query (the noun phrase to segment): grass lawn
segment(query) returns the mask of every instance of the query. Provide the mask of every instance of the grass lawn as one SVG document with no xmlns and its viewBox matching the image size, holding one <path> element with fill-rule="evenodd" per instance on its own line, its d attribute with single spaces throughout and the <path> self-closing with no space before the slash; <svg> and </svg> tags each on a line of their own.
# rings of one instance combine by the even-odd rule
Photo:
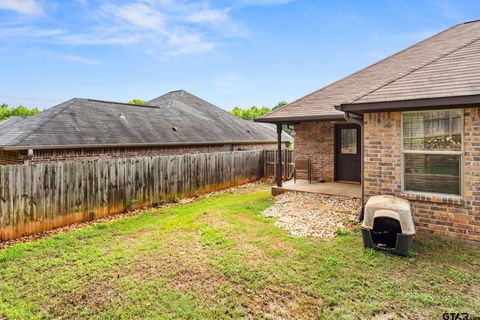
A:
<svg viewBox="0 0 480 320">
<path fill-rule="evenodd" d="M 114 222 L 103 223 L 30 243 L 17 244 L 0 251 L 0 318 L 17 319 L 48 318 L 193 318 L 343 318 L 350 319 L 378 317 L 382 318 L 405 316 L 440 319 L 443 312 L 467 312 L 472 316 L 480 316 L 480 250 L 441 240 L 415 240 L 412 257 L 404 258 L 364 249 L 359 231 L 349 232 L 330 240 L 292 237 L 261 215 L 262 211 L 273 203 L 266 185 L 255 191 L 243 190 L 223 193 L 188 204 L 160 209 Z"/>
</svg>

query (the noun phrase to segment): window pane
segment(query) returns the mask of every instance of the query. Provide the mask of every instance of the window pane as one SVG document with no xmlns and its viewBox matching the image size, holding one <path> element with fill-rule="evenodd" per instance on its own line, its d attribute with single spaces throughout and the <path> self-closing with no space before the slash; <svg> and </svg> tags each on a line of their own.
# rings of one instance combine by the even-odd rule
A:
<svg viewBox="0 0 480 320">
<path fill-rule="evenodd" d="M 341 153 L 344 154 L 357 154 L 357 129 L 341 129 Z"/>
<path fill-rule="evenodd" d="M 440 151 L 461 151 L 462 147 L 461 135 L 462 131 L 462 110 L 449 110 L 447 111 L 434 111 L 407 113 L 402 114 L 403 118 L 403 144 L 404 150 L 417 150 Z"/>
<path fill-rule="evenodd" d="M 405 188 L 406 191 L 416 191 L 438 193 L 447 194 L 460 195 L 460 184 L 461 182 L 460 171 L 461 155 L 436 155 L 414 154 L 404 154 Z"/>
</svg>

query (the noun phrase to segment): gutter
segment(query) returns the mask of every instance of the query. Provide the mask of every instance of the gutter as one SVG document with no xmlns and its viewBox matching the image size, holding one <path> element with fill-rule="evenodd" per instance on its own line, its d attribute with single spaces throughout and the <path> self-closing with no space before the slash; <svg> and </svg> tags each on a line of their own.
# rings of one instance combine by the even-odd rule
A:
<svg viewBox="0 0 480 320">
<path fill-rule="evenodd" d="M 361 183 L 361 188 L 362 192 L 361 199 L 361 209 L 359 213 L 358 219 L 363 222 L 364 216 L 365 205 L 364 178 L 364 171 L 365 173 L 364 166 L 364 126 L 363 117 L 359 119 L 353 118 L 351 116 L 349 112 L 345 112 L 344 114 L 344 118 L 347 122 L 356 124 L 360 126 L 361 128 Z"/>
<path fill-rule="evenodd" d="M 288 125 L 289 124 L 298 124 L 302 122 L 313 122 L 324 121 L 339 120 L 343 120 L 344 116 L 341 114 L 336 114 L 334 115 L 327 115 L 307 116 L 303 116 L 281 117 L 263 117 L 255 119 L 254 118 L 254 122 L 268 123 Z"/>
<path fill-rule="evenodd" d="M 37 150 L 66 149 L 98 148 L 116 148 L 139 147 L 170 147 L 193 146 L 218 145 L 233 144 L 239 145 L 256 144 L 275 144 L 278 142 L 275 140 L 245 140 L 241 141 L 218 141 L 196 142 L 187 142 L 157 143 L 142 143 L 120 144 L 101 144 L 67 145 L 53 145 L 19 146 L 0 146 L 0 149 L 7 151 L 30 150 L 28 149 Z"/>
<path fill-rule="evenodd" d="M 360 115 L 367 112 L 382 112 L 405 111 L 430 109 L 428 110 L 451 108 L 480 107 L 480 95 L 475 95 L 453 96 L 448 96 L 432 98 L 424 98 L 401 100 L 383 101 L 356 103 L 344 103 L 337 106 L 334 108 L 340 111 L 349 112 L 353 114 Z"/>
</svg>

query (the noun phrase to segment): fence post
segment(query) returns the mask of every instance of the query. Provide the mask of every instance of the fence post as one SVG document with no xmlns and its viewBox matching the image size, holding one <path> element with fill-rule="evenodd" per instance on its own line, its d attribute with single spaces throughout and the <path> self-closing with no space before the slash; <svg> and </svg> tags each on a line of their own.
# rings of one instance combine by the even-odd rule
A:
<svg viewBox="0 0 480 320">
<path fill-rule="evenodd" d="M 277 124 L 277 133 L 278 153 L 278 159 L 276 176 L 277 180 L 277 185 L 278 187 L 282 187 L 282 138 L 282 126 L 281 124 Z"/>
</svg>

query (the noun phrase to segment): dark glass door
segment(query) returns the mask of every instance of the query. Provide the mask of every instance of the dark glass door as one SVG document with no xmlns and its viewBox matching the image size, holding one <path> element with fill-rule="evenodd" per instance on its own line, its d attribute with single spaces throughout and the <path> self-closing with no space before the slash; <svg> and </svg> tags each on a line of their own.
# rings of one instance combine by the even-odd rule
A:
<svg viewBox="0 0 480 320">
<path fill-rule="evenodd" d="M 353 124 L 340 124 L 335 126 L 335 172 L 336 176 L 335 177 L 337 181 L 351 181 L 360 182 L 361 178 L 361 139 L 360 126 Z"/>
</svg>

